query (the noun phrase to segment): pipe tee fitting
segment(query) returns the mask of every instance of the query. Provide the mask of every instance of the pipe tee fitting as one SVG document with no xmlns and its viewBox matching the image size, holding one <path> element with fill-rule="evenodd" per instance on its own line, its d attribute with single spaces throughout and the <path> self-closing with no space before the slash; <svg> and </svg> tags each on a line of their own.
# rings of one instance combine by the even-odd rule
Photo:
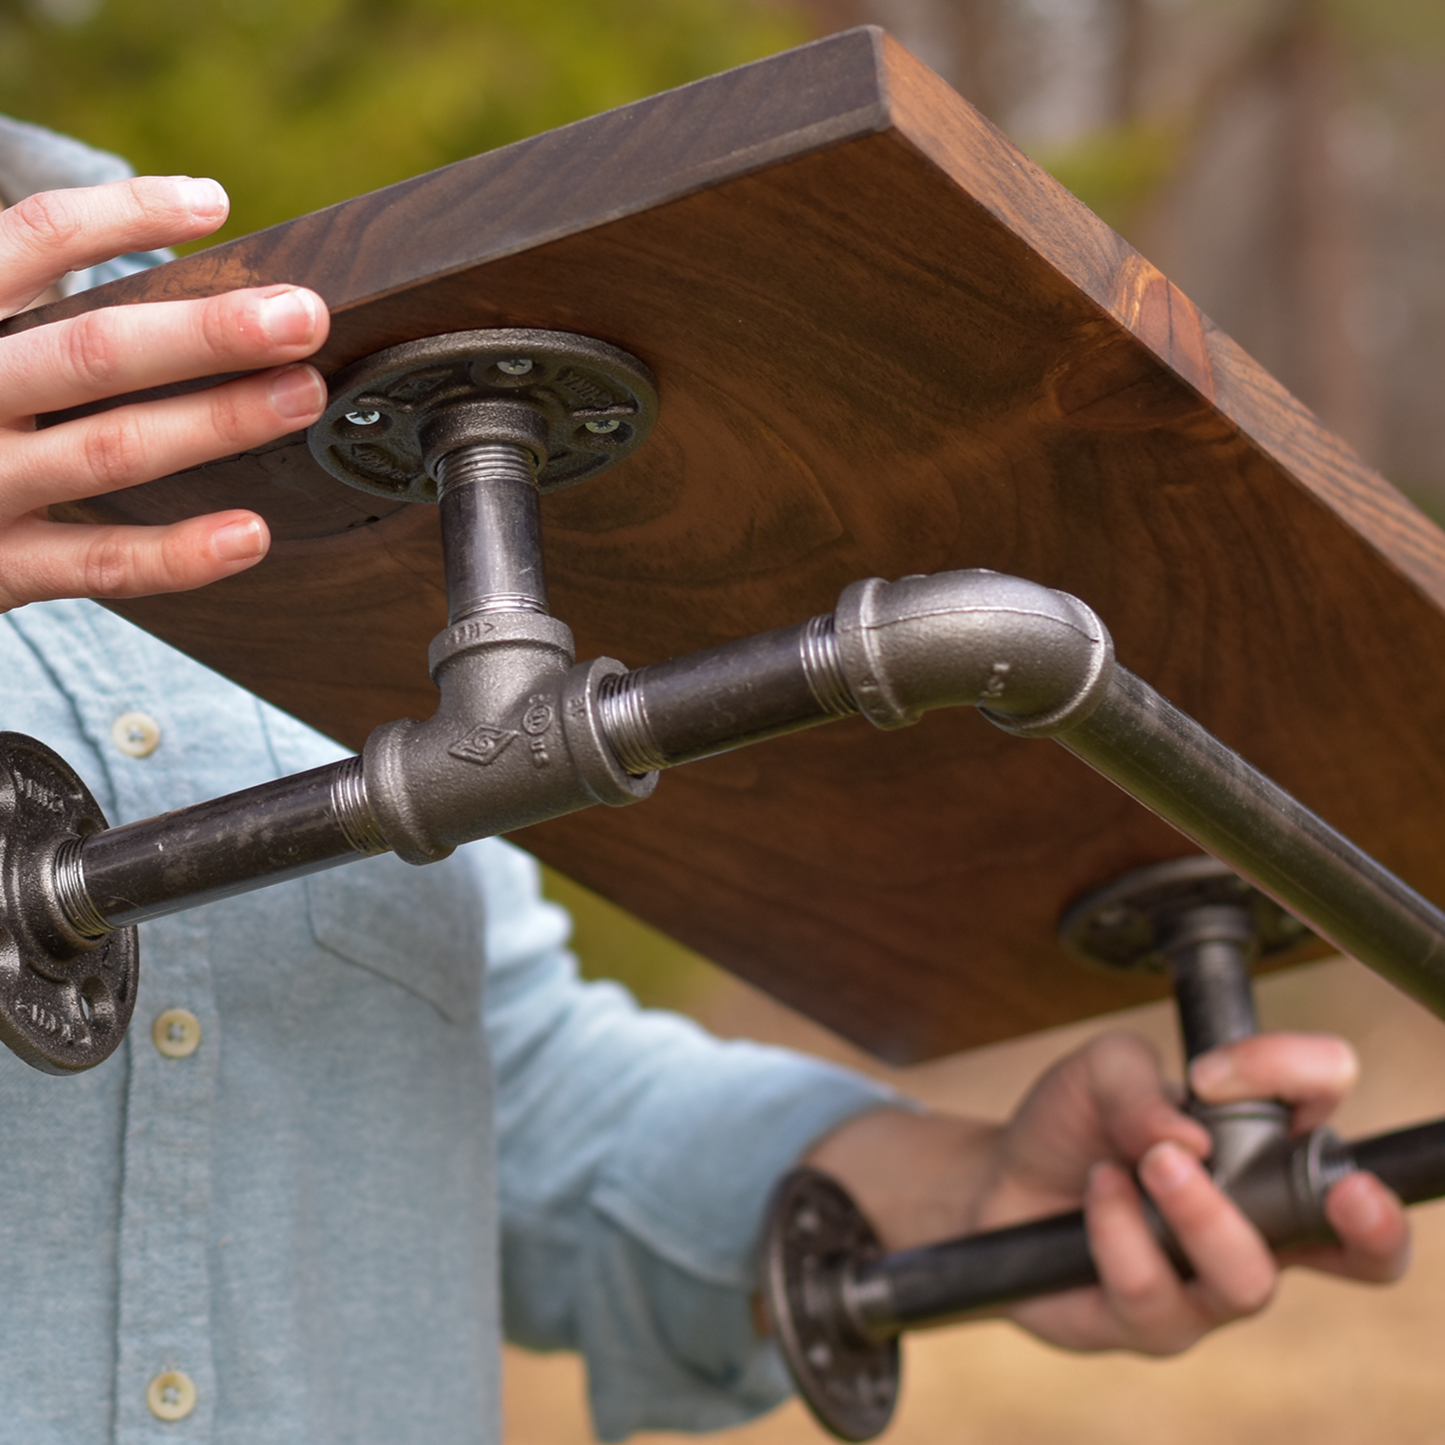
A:
<svg viewBox="0 0 1445 1445">
<path fill-rule="evenodd" d="M 626 671 L 620 662 L 604 658 L 574 666 L 571 630 L 556 619 L 535 613 L 496 613 L 469 618 L 448 628 L 433 642 L 429 660 L 441 693 L 440 707 L 425 723 L 403 720 L 376 729 L 363 752 L 367 795 L 388 846 L 407 862 L 422 864 L 442 859 L 464 842 L 512 831 L 599 803 L 621 806 L 649 796 L 656 784 L 656 773 L 634 778 L 619 765 L 600 728 L 600 694 L 604 678 Z"/>
</svg>

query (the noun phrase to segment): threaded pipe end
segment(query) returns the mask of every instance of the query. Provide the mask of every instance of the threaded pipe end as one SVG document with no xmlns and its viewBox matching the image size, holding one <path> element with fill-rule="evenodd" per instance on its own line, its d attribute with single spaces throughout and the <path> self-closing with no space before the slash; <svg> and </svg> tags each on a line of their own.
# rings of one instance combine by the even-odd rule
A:
<svg viewBox="0 0 1445 1445">
<path fill-rule="evenodd" d="M 331 783 L 331 805 L 341 832 L 349 846 L 359 855 L 372 856 L 390 851 L 377 820 L 369 805 L 362 757 L 358 755 L 347 759 L 337 768 Z"/>
<path fill-rule="evenodd" d="M 645 711 L 640 678 L 643 670 L 603 677 L 598 689 L 598 713 L 601 729 L 620 766 L 631 776 L 640 777 L 668 766 L 669 761 L 654 738 Z"/>
<path fill-rule="evenodd" d="M 800 643 L 800 657 L 807 684 L 819 706 L 830 716 L 843 717 L 858 713 L 860 709 L 848 688 L 843 673 L 833 613 L 813 617 L 805 626 Z"/>
<path fill-rule="evenodd" d="M 115 926 L 108 922 L 95 905 L 85 884 L 82 854 L 84 838 L 71 837 L 63 840 L 55 854 L 53 866 L 53 883 L 56 899 L 68 923 L 80 937 L 89 940 L 98 940 L 115 931 Z"/>
</svg>

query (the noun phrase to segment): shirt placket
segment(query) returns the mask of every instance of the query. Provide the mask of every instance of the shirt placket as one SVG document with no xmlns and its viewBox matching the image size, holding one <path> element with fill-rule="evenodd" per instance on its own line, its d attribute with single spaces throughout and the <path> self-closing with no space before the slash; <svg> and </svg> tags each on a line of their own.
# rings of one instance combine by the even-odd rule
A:
<svg viewBox="0 0 1445 1445">
<path fill-rule="evenodd" d="M 118 1301 L 114 1440 L 120 1445 L 203 1441 L 212 1438 L 216 1396 L 212 1335 L 212 1135 L 220 1035 L 204 910 L 174 916 L 141 927 L 141 969 L 135 1014 L 125 1049 L 127 1082 L 118 1243 Z M 163 700 L 129 694 L 87 698 L 81 705 L 93 735 L 106 739 L 118 821 L 149 816 L 187 801 L 181 753 L 185 743 L 168 724 Z"/>
</svg>

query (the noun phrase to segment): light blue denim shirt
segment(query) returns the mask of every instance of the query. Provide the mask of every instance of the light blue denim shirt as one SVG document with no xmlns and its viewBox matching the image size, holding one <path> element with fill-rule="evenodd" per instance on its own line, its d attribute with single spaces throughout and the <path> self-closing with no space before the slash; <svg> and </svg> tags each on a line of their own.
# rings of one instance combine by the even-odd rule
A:
<svg viewBox="0 0 1445 1445">
<path fill-rule="evenodd" d="M 750 1316 L 756 1228 L 775 1178 L 822 1133 L 885 1097 L 858 1077 L 780 1051 L 712 1040 L 684 1019 L 640 1011 L 619 987 L 578 982 L 564 912 L 540 899 L 534 862 L 495 839 L 421 870 L 379 857 L 141 927 L 142 975 L 130 1038 L 108 1062 L 76 1079 L 45 1076 L 0 1052 L 0 1445 L 193 1445 L 485 1445 L 500 1438 L 499 1349 L 502 1331 L 526 1346 L 583 1351 L 597 1433 L 612 1440 L 640 1428 L 711 1429 L 738 1422 L 781 1399 L 788 1387 L 773 1346 L 756 1341 Z M 44 740 L 81 772 L 113 823 L 140 818 L 324 763 L 336 746 L 92 603 L 35 605 L 0 618 L 0 726 Z M 146 1403 L 149 1383 L 175 1369 L 195 1382 L 196 1406 L 183 1420 L 162 1422 Z M 200 1020 L 201 1045 L 183 1059 L 163 1055 L 152 1039 L 152 1020 L 175 1007 Z M 117 745 L 111 727 L 127 711 L 159 723 L 160 745 L 140 758 Z"/>
</svg>

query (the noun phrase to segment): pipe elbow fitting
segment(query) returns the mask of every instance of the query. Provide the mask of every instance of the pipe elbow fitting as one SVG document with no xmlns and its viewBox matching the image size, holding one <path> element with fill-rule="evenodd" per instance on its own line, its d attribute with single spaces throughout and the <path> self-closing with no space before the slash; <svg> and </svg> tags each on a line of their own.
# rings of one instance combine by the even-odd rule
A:
<svg viewBox="0 0 1445 1445">
<path fill-rule="evenodd" d="M 876 578 L 853 584 L 843 591 L 834 617 L 842 673 L 861 712 L 880 729 L 910 726 L 926 711 L 944 706 L 973 705 L 1005 730 L 1028 737 L 1060 734 L 1090 715 L 1104 695 L 1114 666 L 1112 639 L 1094 610 L 1070 595 L 1025 580 L 984 570 L 967 570 L 904 578 L 894 584 Z"/>
</svg>

